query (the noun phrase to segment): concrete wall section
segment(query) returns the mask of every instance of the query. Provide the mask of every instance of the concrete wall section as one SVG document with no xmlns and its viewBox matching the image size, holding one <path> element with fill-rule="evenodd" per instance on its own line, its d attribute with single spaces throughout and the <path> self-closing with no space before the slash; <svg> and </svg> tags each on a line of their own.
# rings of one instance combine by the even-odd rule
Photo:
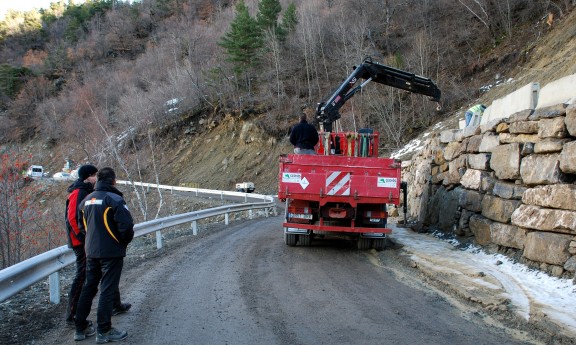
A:
<svg viewBox="0 0 576 345">
<path fill-rule="evenodd" d="M 538 99 L 537 109 L 555 105 L 558 104 L 574 103 L 576 100 L 576 73 L 562 78 L 548 84 L 541 89 Z"/>
<path fill-rule="evenodd" d="M 539 83 L 534 82 L 528 84 L 523 87 L 504 97 L 496 100 L 487 108 L 482 118 L 480 123 L 484 124 L 493 120 L 504 118 L 507 118 L 511 115 L 517 112 L 528 109 L 535 109 L 539 96 L 539 89 L 540 91 Z"/>
</svg>

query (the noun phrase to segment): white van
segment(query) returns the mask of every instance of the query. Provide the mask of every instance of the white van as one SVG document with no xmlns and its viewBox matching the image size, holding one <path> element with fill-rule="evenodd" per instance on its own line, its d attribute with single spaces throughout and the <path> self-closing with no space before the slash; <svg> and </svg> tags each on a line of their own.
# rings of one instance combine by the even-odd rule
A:
<svg viewBox="0 0 576 345">
<path fill-rule="evenodd" d="M 31 165 L 28 169 L 26 173 L 26 176 L 34 179 L 43 177 L 44 175 L 44 173 L 43 166 L 37 165 Z"/>
</svg>

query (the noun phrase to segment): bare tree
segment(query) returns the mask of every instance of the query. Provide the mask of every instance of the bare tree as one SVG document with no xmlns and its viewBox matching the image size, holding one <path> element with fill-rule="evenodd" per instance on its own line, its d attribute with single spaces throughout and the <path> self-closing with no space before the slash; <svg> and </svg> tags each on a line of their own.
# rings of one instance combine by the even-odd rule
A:
<svg viewBox="0 0 576 345">
<path fill-rule="evenodd" d="M 266 60 L 272 67 L 274 72 L 276 83 L 276 92 L 277 104 L 279 104 L 283 92 L 281 76 L 281 49 L 280 42 L 277 35 L 270 29 L 266 29 L 264 33 L 264 47 L 267 52 L 265 56 Z"/>
<path fill-rule="evenodd" d="M 505 35 L 510 39 L 512 37 L 513 15 L 516 7 L 520 5 L 521 7 L 526 6 L 525 2 L 517 0 L 490 1 L 484 0 L 458 0 L 488 31 L 494 45 L 500 38 L 500 36 Z"/>
<path fill-rule="evenodd" d="M 116 136 L 114 136 L 96 113 L 90 104 L 86 106 L 91 110 L 94 115 L 94 120 L 98 123 L 107 145 L 107 150 L 112 156 L 115 162 L 119 165 L 120 169 L 127 177 L 136 196 L 137 202 L 145 220 L 147 220 L 147 210 L 145 206 L 146 205 L 143 194 L 135 185 L 133 175 L 130 170 L 126 160 L 122 156 L 120 153 L 120 146 Z M 122 136 L 128 134 L 125 132 L 120 135 L 120 139 L 125 138 Z M 127 131 L 131 131 L 129 127 Z"/>
<path fill-rule="evenodd" d="M 28 165 L 29 159 L 16 150 L 9 148 L 0 154 L 0 268 L 8 267 L 38 253 L 46 250 L 41 239 L 47 236 L 44 232 L 48 229 L 39 229 L 34 226 L 41 216 L 38 209 L 37 204 L 34 200 L 41 194 L 33 184 L 27 185 L 22 174 Z"/>
<path fill-rule="evenodd" d="M 374 122 L 380 132 L 381 144 L 386 146 L 392 150 L 401 146 L 404 140 L 404 136 L 408 127 L 408 121 L 409 117 L 406 114 L 405 105 L 401 100 L 401 96 L 402 91 L 392 88 L 382 88 L 384 89 L 366 91 L 367 103 Z"/>
<path fill-rule="evenodd" d="M 297 34 L 303 49 L 309 101 L 315 100 L 315 95 L 322 94 L 322 89 L 320 85 L 320 75 L 318 69 L 318 58 L 323 61 L 322 66 L 324 66 L 325 76 L 325 80 L 329 79 L 327 72 L 327 68 L 328 64 L 324 53 L 323 44 L 323 30 L 319 18 L 315 15 L 318 9 L 314 7 L 314 3 L 310 2 L 305 5 L 299 13 L 299 23 Z"/>
<path fill-rule="evenodd" d="M 488 8 L 488 5 L 485 0 L 458 0 L 475 18 L 479 20 L 482 24 L 489 32 L 494 42 L 496 38 L 496 36 L 492 26 Z"/>
</svg>

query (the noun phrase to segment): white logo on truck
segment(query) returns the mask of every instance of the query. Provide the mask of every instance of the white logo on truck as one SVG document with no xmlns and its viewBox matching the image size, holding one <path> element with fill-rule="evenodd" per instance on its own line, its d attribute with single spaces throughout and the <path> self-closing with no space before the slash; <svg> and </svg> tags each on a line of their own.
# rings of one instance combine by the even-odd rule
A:
<svg viewBox="0 0 576 345">
<path fill-rule="evenodd" d="M 301 179 L 301 174 L 299 173 L 293 173 L 285 172 L 283 173 L 282 174 L 282 182 L 289 183 L 300 183 Z"/>
<path fill-rule="evenodd" d="M 397 184 L 397 178 L 391 178 L 379 177 L 377 181 L 377 187 L 390 188 L 396 188 Z"/>
</svg>

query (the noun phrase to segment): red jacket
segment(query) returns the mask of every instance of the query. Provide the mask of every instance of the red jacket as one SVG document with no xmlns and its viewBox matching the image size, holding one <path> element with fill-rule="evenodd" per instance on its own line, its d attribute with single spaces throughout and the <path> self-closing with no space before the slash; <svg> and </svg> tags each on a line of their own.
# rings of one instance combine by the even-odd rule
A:
<svg viewBox="0 0 576 345">
<path fill-rule="evenodd" d="M 84 246 L 86 232 L 80 229 L 79 224 L 82 220 L 82 214 L 79 206 L 83 199 L 94 190 L 92 184 L 77 180 L 67 188 L 69 193 L 66 203 L 66 210 L 65 217 L 68 241 L 68 246 L 71 248 L 82 246 Z"/>
</svg>

